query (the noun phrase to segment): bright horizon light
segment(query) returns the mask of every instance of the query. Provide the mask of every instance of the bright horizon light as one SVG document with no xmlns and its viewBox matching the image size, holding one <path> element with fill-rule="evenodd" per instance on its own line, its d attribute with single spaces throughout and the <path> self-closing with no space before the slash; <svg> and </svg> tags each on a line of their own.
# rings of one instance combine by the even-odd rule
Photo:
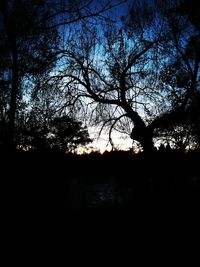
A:
<svg viewBox="0 0 200 267">
<path fill-rule="evenodd" d="M 104 153 L 106 151 L 111 151 L 112 147 L 110 143 L 109 142 L 109 137 L 108 133 L 103 132 L 99 138 L 98 137 L 98 132 L 97 128 L 91 127 L 88 128 L 88 129 L 90 137 L 93 141 L 85 146 L 77 148 L 76 151 L 76 153 L 81 154 L 85 153 L 89 153 L 93 151 L 96 152 Z M 133 146 L 133 140 L 129 137 L 120 133 L 116 132 L 113 131 L 112 136 L 112 138 L 114 145 L 115 148 L 121 150 L 128 150 L 132 148 Z"/>
</svg>

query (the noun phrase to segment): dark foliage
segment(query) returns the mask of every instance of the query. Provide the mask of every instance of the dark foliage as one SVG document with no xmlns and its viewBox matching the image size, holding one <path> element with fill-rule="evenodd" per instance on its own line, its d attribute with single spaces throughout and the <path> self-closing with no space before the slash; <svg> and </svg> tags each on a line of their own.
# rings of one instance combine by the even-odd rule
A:
<svg viewBox="0 0 200 267">
<path fill-rule="evenodd" d="M 47 120 L 33 114 L 26 123 L 22 124 L 18 130 L 19 132 L 19 138 L 18 149 L 22 150 L 46 152 L 51 151 L 63 153 L 72 152 L 80 146 L 83 146 L 92 141 L 89 137 L 86 127 L 83 127 L 81 122 L 78 121 L 65 115 L 60 117 L 50 118 Z"/>
</svg>

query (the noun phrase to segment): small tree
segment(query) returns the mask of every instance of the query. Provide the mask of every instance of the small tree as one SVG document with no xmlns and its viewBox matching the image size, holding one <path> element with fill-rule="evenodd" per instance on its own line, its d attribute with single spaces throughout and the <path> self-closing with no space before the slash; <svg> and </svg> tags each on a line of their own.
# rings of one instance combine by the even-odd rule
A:
<svg viewBox="0 0 200 267">
<path fill-rule="evenodd" d="M 82 123 L 66 115 L 60 117 L 50 118 L 45 118 L 41 116 L 41 114 L 36 113 L 34 114 L 32 113 L 27 122 L 19 128 L 20 134 L 20 143 L 19 148 L 25 150 L 31 150 L 43 152 L 53 151 L 66 153 L 67 152 L 73 152 L 77 147 L 85 145 L 92 141 L 89 137 L 89 135 L 86 127 L 82 127 Z"/>
<path fill-rule="evenodd" d="M 83 146 L 87 144 L 92 141 L 89 137 L 88 131 L 87 131 L 86 127 L 82 127 L 82 123 L 74 119 L 67 116 L 61 116 L 63 117 L 58 117 L 52 120 L 51 127 L 47 140 L 50 146 L 51 150 L 64 152 L 64 153 L 73 151 L 80 146 Z"/>
</svg>

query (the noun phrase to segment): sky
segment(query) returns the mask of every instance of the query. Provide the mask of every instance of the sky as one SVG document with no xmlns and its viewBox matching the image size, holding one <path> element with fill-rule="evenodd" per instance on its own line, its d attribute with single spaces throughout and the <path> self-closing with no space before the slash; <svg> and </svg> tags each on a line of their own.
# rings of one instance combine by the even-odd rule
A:
<svg viewBox="0 0 200 267">
<path fill-rule="evenodd" d="M 94 138 L 94 141 L 89 145 L 93 146 L 102 153 L 106 150 L 110 151 L 112 147 L 108 141 L 109 137 L 108 133 L 103 132 L 101 136 L 97 139 L 98 134 L 98 130 L 93 127 L 89 128 L 89 133 L 91 138 Z M 113 141 L 116 147 L 116 148 L 126 150 L 130 149 L 132 146 L 132 139 L 126 135 L 122 135 L 122 134 L 115 131 L 113 131 L 112 136 Z M 134 1 L 132 0 L 127 0 L 127 2 L 122 4 L 121 5 L 116 7 L 110 11 L 109 12 L 113 18 L 119 21 L 122 16 L 126 16 L 128 9 L 128 5 Z M 117 1 L 111 1 L 114 3 Z M 98 2 L 100 1 L 95 1 Z"/>
<path fill-rule="evenodd" d="M 96 151 L 102 153 L 106 151 L 111 151 L 112 147 L 111 146 L 108 142 L 108 136 L 104 136 L 104 134 L 102 137 L 98 139 L 94 139 L 94 141 L 86 146 L 84 147 L 78 148 L 77 152 L 81 154 L 84 153 L 88 153 L 92 151 Z M 131 144 L 133 143 L 131 139 L 129 138 L 128 138 L 125 140 L 121 138 L 115 134 L 113 134 L 113 139 L 115 146 L 118 150 L 127 150 L 131 149 L 133 145 Z M 90 136 L 92 139 L 93 134 L 91 134 Z"/>
<path fill-rule="evenodd" d="M 90 128 L 89 129 L 89 133 L 91 138 L 94 138 L 94 141 L 88 146 L 93 146 L 102 153 L 103 152 L 106 150 L 110 151 L 112 147 L 111 146 L 108 141 L 108 133 L 103 132 L 99 139 L 97 137 L 99 132 L 97 128 L 96 129 L 92 127 Z M 116 148 L 120 149 L 127 150 L 132 147 L 132 139 L 126 135 L 122 135 L 122 134 L 115 131 L 113 131 L 112 136 L 112 138 Z"/>
</svg>

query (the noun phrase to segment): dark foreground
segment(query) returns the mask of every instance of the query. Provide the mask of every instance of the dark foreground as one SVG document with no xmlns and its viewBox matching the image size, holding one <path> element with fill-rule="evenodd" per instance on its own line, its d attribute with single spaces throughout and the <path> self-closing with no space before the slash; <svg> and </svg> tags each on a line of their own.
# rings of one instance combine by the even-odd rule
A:
<svg viewBox="0 0 200 267">
<path fill-rule="evenodd" d="M 58 154 L 17 153 L 13 155 L 3 155 L 1 159 L 1 187 L 3 198 L 3 208 L 6 213 L 10 215 L 25 216 L 83 216 L 87 215 L 104 216 L 133 216 L 137 212 L 172 212 L 176 213 L 177 211 L 197 208 L 200 198 L 200 156 L 199 152 L 184 154 L 179 152 L 161 153 L 158 152 L 152 155 L 133 155 L 127 152 L 116 152 L 102 155 L 98 154 L 82 155 L 83 156 L 71 155 L 65 156 Z"/>
</svg>

